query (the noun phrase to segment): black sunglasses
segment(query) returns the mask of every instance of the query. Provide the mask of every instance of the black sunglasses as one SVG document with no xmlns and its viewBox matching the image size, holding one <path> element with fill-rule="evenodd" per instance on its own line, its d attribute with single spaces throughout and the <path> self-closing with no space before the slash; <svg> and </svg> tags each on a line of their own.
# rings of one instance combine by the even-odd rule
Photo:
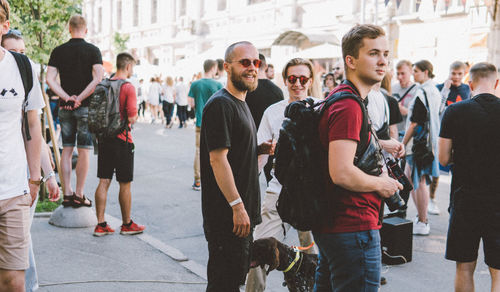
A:
<svg viewBox="0 0 500 292">
<path fill-rule="evenodd" d="M 295 84 L 298 79 L 300 83 L 303 87 L 310 79 L 310 77 L 303 76 L 299 76 L 291 75 L 287 77 L 287 81 L 291 84 Z"/>
<path fill-rule="evenodd" d="M 257 68 L 259 68 L 261 64 L 261 60 L 257 59 L 254 59 L 253 61 L 249 59 L 242 59 L 238 61 L 233 61 L 239 63 L 244 67 L 250 67 L 252 63 Z"/>
</svg>

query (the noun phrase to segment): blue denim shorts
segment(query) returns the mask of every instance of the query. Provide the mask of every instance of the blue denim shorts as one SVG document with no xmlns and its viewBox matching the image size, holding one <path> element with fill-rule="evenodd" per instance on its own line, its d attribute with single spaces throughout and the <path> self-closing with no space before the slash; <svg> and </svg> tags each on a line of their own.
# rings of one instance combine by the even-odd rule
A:
<svg viewBox="0 0 500 292">
<path fill-rule="evenodd" d="M 88 107 L 80 107 L 75 110 L 68 110 L 61 108 L 59 110 L 59 118 L 61 127 L 61 131 L 63 147 L 74 147 L 76 142 L 77 148 L 92 148 L 92 137 L 89 131 L 88 122 Z"/>
<path fill-rule="evenodd" d="M 314 291 L 319 292 L 325 291 L 344 292 L 350 292 L 354 291 L 365 292 L 377 292 L 380 284 L 381 266 L 381 257 L 380 236 L 378 230 L 371 230 L 367 231 L 342 233 L 323 233 L 313 232 L 314 238 L 319 248 L 319 262 L 316 270 Z"/>
</svg>

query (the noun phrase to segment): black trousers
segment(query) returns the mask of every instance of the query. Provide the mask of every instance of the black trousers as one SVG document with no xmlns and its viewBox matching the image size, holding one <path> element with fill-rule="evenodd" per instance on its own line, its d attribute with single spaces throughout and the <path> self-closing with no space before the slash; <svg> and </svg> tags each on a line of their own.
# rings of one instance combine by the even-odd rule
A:
<svg viewBox="0 0 500 292">
<path fill-rule="evenodd" d="M 207 269 L 208 283 L 206 292 L 239 292 L 239 287 L 245 283 L 245 279 L 249 269 L 250 261 L 250 245 L 253 240 L 253 229 L 247 238 L 241 238 L 237 237 L 230 231 L 205 232 L 208 243 L 209 257 Z"/>
<path fill-rule="evenodd" d="M 163 101 L 162 104 L 162 106 L 165 118 L 166 118 L 166 123 L 167 125 L 171 123 L 174 106 L 174 104 L 172 103 L 166 102 L 168 101 Z"/>
</svg>

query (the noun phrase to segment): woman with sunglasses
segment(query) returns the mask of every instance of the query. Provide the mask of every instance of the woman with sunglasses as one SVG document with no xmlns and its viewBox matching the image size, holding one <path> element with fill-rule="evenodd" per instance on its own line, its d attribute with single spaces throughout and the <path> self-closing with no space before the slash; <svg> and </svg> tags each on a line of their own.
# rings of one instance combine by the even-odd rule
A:
<svg viewBox="0 0 500 292">
<path fill-rule="evenodd" d="M 299 58 L 294 58 L 285 65 L 283 72 L 283 78 L 289 94 L 289 98 L 269 106 L 264 113 L 257 134 L 258 144 L 262 143 L 271 139 L 277 141 L 282 123 L 285 118 L 284 113 L 286 107 L 289 103 L 306 99 L 311 97 L 311 89 L 314 82 L 314 72 L 313 65 L 307 60 Z M 283 241 L 291 225 L 283 223 L 277 212 L 276 205 L 282 187 L 274 175 L 274 170 L 271 172 L 272 178 L 268 185 L 262 206 L 261 212 L 262 216 L 262 223 L 256 226 L 254 233 L 254 240 L 267 237 L 273 237 L 280 241 Z M 266 270 L 260 267 L 255 267 L 249 271 L 246 288 L 246 291 L 264 291 L 266 279 Z M 301 246 L 308 246 L 313 242 L 311 233 L 298 231 L 299 239 Z M 267 161 L 268 155 L 259 155 L 259 169 L 262 170 L 262 168 Z M 309 253 L 318 253 L 314 248 L 308 250 Z M 312 99 L 319 101 L 316 97 Z"/>
</svg>

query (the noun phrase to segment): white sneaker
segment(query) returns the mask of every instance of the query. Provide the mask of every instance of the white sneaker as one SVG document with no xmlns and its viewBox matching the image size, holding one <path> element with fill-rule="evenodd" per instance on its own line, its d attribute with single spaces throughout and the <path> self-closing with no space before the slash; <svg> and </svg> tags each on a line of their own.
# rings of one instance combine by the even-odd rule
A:
<svg viewBox="0 0 500 292">
<path fill-rule="evenodd" d="M 413 225 L 413 234 L 416 235 L 429 235 L 430 231 L 430 227 L 429 223 L 426 223 L 419 221 L 417 223 Z"/>
<path fill-rule="evenodd" d="M 435 215 L 439 215 L 440 213 L 440 211 L 435 200 L 430 198 L 427 210 L 428 214 Z"/>
</svg>

